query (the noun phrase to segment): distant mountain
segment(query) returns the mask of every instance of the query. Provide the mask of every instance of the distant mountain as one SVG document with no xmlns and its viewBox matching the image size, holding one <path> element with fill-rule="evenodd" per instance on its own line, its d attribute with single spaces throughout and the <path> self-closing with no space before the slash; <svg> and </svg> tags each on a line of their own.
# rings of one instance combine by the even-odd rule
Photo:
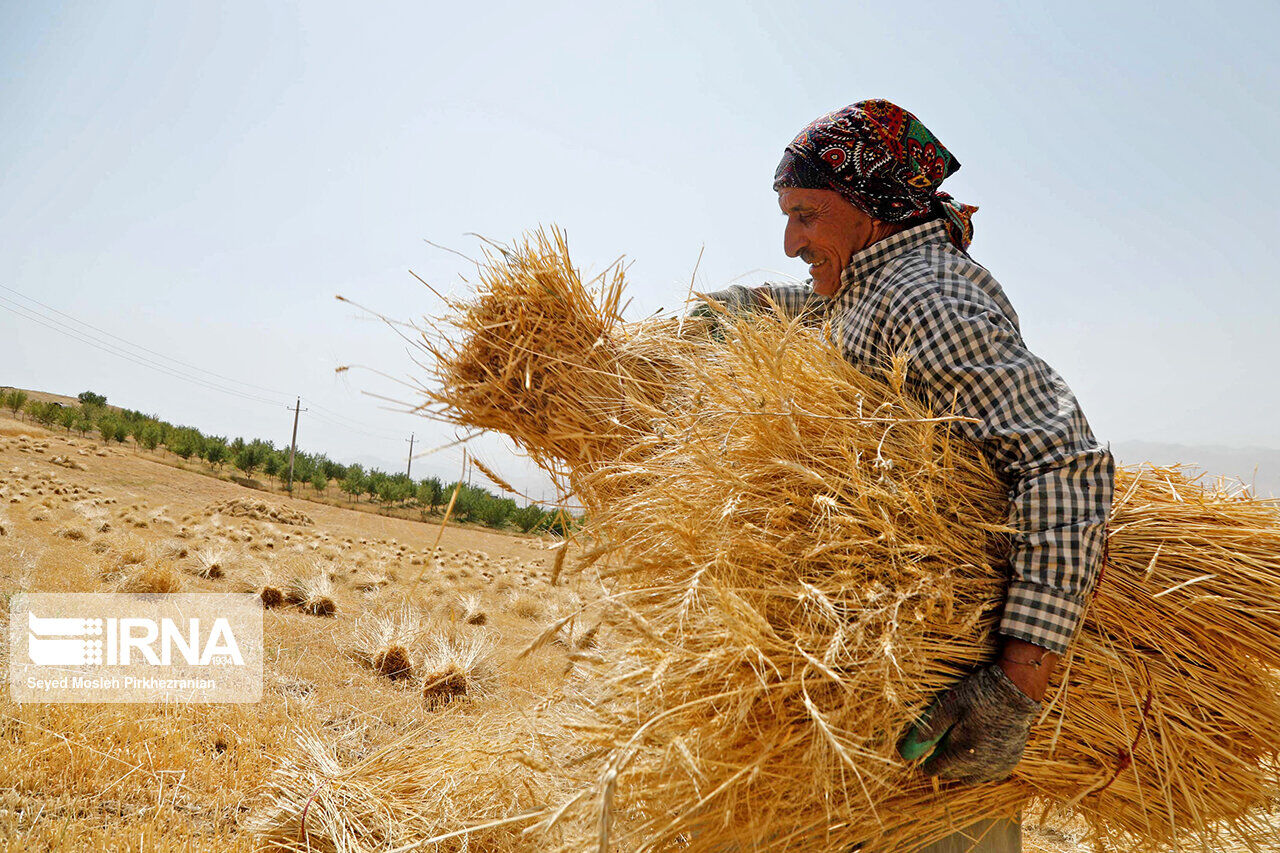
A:
<svg viewBox="0 0 1280 853">
<path fill-rule="evenodd" d="M 1280 450 L 1256 447 L 1231 447 L 1211 445 L 1187 445 L 1134 441 L 1112 442 L 1112 450 L 1118 460 L 1126 464 L 1151 463 L 1164 466 L 1179 464 L 1193 467 L 1212 476 L 1226 476 L 1250 485 L 1258 497 L 1280 497 Z"/>
</svg>

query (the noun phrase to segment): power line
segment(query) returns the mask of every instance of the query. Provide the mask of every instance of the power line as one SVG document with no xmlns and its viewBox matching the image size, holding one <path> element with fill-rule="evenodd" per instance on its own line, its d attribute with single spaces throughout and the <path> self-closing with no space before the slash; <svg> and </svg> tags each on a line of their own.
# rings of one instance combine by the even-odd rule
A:
<svg viewBox="0 0 1280 853">
<path fill-rule="evenodd" d="M 272 394 L 285 395 L 283 391 L 267 388 L 230 377 L 196 366 L 135 343 L 129 340 L 81 320 L 67 313 L 48 305 L 7 286 L 0 284 L 0 288 L 68 319 L 77 324 L 88 328 L 114 339 L 122 342 L 129 346 L 183 366 L 211 376 Z"/>
<path fill-rule="evenodd" d="M 396 440 L 400 437 L 387 434 L 370 432 L 330 418 L 313 411 L 312 417 L 331 426 L 338 428 L 353 434 L 383 441 L 392 441 Z M 304 398 L 311 406 L 315 406 L 314 401 Z"/>
<path fill-rule="evenodd" d="M 362 432 L 367 435 L 393 441 L 401 436 L 379 433 L 377 428 L 360 422 L 320 405 L 313 398 L 304 398 L 309 406 L 326 413 L 335 421 L 337 426 L 342 426 L 354 432 Z"/>
<path fill-rule="evenodd" d="M 280 406 L 283 401 L 228 387 L 164 364 L 95 336 L 58 319 L 0 295 L 0 307 L 36 324 L 116 357 L 199 387 L 251 401 Z M 0 289 L 13 293 L 56 314 L 136 349 L 150 353 L 171 362 L 189 367 L 194 370 L 251 388 L 256 388 L 271 393 L 283 393 L 200 368 L 138 344 L 76 318 L 1 284 Z M 374 427 L 358 422 L 307 398 L 308 406 L 329 414 L 326 416 L 312 411 L 312 416 L 329 425 L 363 437 L 386 441 L 394 441 L 400 437 L 380 432 Z"/>
<path fill-rule="evenodd" d="M 220 386 L 198 377 L 194 377 L 128 352 L 66 325 L 6 298 L 0 296 L 0 307 L 39 325 L 102 351 L 120 358 L 178 379 L 207 389 L 257 402 L 279 405 L 280 401 Z"/>
</svg>

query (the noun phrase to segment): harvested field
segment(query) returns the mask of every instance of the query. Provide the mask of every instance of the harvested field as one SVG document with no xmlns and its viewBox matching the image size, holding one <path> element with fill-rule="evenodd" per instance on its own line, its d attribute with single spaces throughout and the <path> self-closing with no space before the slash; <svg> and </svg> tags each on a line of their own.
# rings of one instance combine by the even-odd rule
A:
<svg viewBox="0 0 1280 853">
<path fill-rule="evenodd" d="M 250 851 L 261 846 L 249 830 L 249 820 L 272 801 L 270 782 L 304 730 L 314 732 L 330 753 L 345 763 L 397 742 L 413 730 L 439 725 L 416 671 L 433 649 L 432 641 L 458 635 L 441 603 L 475 596 L 475 606 L 489 616 L 481 642 L 489 644 L 482 694 L 446 704 L 453 725 L 467 726 L 484 711 L 520 713 L 532 692 L 570 666 L 569 655 L 558 646 L 531 658 L 516 659 L 541 626 L 507 612 L 512 587 L 545 596 L 547 610 L 558 609 L 569 593 L 544 583 L 554 557 L 542 540 L 448 527 L 431 562 L 438 522 L 425 524 L 282 498 L 265 499 L 238 486 L 151 461 L 126 447 L 107 447 L 0 416 L 0 589 L 7 601 L 16 591 L 109 592 L 125 587 L 151 592 L 176 585 L 184 592 L 252 591 L 262 596 L 267 649 L 263 700 L 255 706 L 14 705 L 6 688 L 0 696 L 0 849 L 79 851 L 119 850 Z M 396 634 L 412 667 L 406 678 L 391 653 L 377 666 L 359 656 L 352 637 L 358 619 L 398 619 L 408 607 L 420 616 L 419 630 Z M 285 601 L 297 566 L 313 567 L 312 558 L 337 574 L 329 582 L 335 614 L 320 619 Z M 465 564 L 476 573 L 464 589 L 443 576 Z M 345 569 L 361 559 L 385 584 Z M 409 587 L 425 564 L 427 574 L 416 592 Z M 82 461 L 83 471 L 56 461 L 67 457 Z M 275 547 L 249 551 L 249 544 L 268 541 Z M 47 516 L 40 522 L 28 518 L 36 506 Z M 10 610 L 0 609 L 6 637 Z M 233 510 L 255 506 L 254 517 Z M 141 529 L 123 519 L 146 520 Z M 7 642 L 0 664 L 7 671 Z"/>
</svg>

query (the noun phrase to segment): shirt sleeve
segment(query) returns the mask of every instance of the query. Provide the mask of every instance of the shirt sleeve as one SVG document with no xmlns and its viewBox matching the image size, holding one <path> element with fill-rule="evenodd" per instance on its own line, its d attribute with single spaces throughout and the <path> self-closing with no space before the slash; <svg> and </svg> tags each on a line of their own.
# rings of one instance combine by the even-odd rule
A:
<svg viewBox="0 0 1280 853">
<path fill-rule="evenodd" d="M 957 424 L 958 431 L 979 445 L 1010 491 L 1011 561 L 1012 574 L 999 632 L 1062 653 L 1082 621 L 1087 600 L 1099 575 L 1114 484 L 1114 461 L 1108 449 L 1099 445 L 1070 389 L 1053 369 L 1027 350 L 1015 323 L 978 293 L 971 297 L 930 290 L 911 296 L 890 332 L 890 346 L 908 357 L 908 378 L 934 409 L 974 418 L 977 422 Z"/>
</svg>

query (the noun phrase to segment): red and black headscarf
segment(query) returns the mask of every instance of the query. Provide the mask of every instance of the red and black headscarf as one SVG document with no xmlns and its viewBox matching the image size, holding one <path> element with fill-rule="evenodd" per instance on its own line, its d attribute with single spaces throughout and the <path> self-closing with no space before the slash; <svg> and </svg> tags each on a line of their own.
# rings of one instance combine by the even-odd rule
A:
<svg viewBox="0 0 1280 853">
<path fill-rule="evenodd" d="M 963 250 L 972 242 L 972 215 L 978 208 L 956 202 L 949 194 L 937 190 L 942 181 L 960 168 L 960 163 L 914 115 L 883 99 L 864 100 L 822 116 L 810 124 L 788 145 L 775 174 L 774 189 L 792 188 L 829 189 L 837 192 L 869 216 L 888 223 L 942 218 L 953 242 Z"/>
</svg>

